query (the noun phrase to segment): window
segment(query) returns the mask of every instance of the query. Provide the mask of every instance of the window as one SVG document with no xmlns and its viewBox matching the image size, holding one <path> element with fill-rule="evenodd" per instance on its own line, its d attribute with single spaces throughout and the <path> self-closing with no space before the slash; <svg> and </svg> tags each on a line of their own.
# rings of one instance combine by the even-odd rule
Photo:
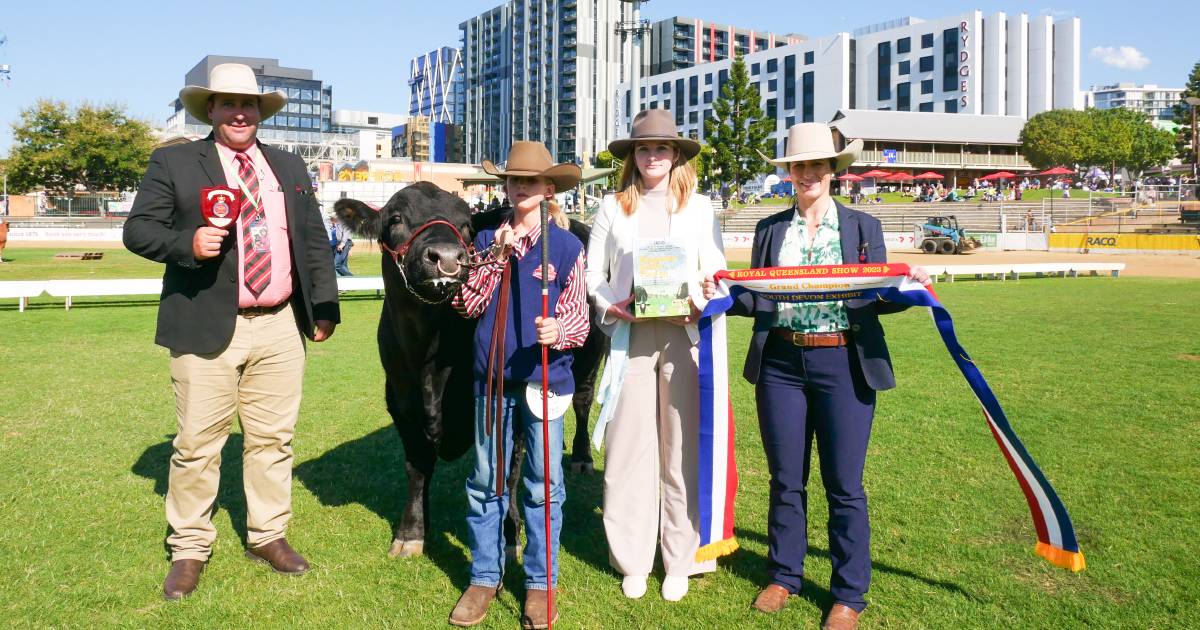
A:
<svg viewBox="0 0 1200 630">
<path fill-rule="evenodd" d="M 905 37 L 897 40 L 896 47 L 896 53 L 901 54 L 909 53 L 911 49 L 911 38 Z"/>
<path fill-rule="evenodd" d="M 896 109 L 899 111 L 911 111 L 911 101 L 910 99 L 911 83 L 905 82 L 897 85 L 897 105 Z"/>
<path fill-rule="evenodd" d="M 794 116 L 790 116 L 786 118 L 786 124 L 785 128 L 790 128 L 795 125 L 795 118 Z"/>
<path fill-rule="evenodd" d="M 793 110 L 796 106 L 795 96 L 796 88 L 796 80 L 795 71 L 796 59 L 795 55 L 787 55 L 784 60 L 784 110 Z"/>
<path fill-rule="evenodd" d="M 707 73 L 709 74 L 705 74 L 705 85 L 711 85 L 713 81 L 713 77 L 711 73 Z"/>
<path fill-rule="evenodd" d="M 658 92 L 658 87 L 657 85 L 653 85 L 652 87 L 651 85 L 651 95 L 653 96 L 657 96 Z"/>
<path fill-rule="evenodd" d="M 934 56 L 927 56 L 925 57 L 921 57 L 919 61 L 919 72 L 929 72 L 933 71 L 934 67 Z"/>
<path fill-rule="evenodd" d="M 906 60 L 898 63 L 898 75 L 910 75 L 910 62 Z"/>
<path fill-rule="evenodd" d="M 778 68 L 778 59 L 767 59 L 767 72 L 777 72 Z"/>
<path fill-rule="evenodd" d="M 669 94 L 671 91 L 671 84 L 668 82 L 662 84 L 662 90 L 663 94 Z"/>
<path fill-rule="evenodd" d="M 685 97 L 684 79 L 677 79 L 674 86 L 675 92 L 675 105 L 673 109 L 675 112 L 676 125 L 682 125 L 684 121 L 684 109 L 685 105 L 684 101 Z"/>
<path fill-rule="evenodd" d="M 777 99 L 771 98 L 766 100 L 765 114 L 765 118 L 769 120 L 775 120 L 777 117 Z"/>
<path fill-rule="evenodd" d="M 959 35 L 958 28 L 950 28 L 943 31 L 943 91 L 957 91 L 959 86 L 958 79 Z"/>
<path fill-rule="evenodd" d="M 815 55 L 814 51 L 808 51 L 804 53 L 804 65 L 812 65 L 815 60 Z"/>
<path fill-rule="evenodd" d="M 640 98 L 644 99 L 646 96 L 646 89 L 643 85 L 640 89 Z"/>
<path fill-rule="evenodd" d="M 891 100 L 891 42 L 880 42 L 877 47 L 878 59 L 877 88 L 877 96 L 878 100 Z"/>
<path fill-rule="evenodd" d="M 933 91 L 933 79 L 926 79 L 921 81 L 920 86 L 921 94 L 931 94 Z"/>
<path fill-rule="evenodd" d="M 777 89 L 777 79 L 773 78 L 768 80 L 767 87 L 768 92 L 775 92 Z"/>
<path fill-rule="evenodd" d="M 947 99 L 944 103 L 944 111 L 947 113 L 958 113 L 958 99 Z"/>
<path fill-rule="evenodd" d="M 689 89 L 688 100 L 689 105 L 696 106 L 698 101 L 699 81 L 699 76 L 690 76 L 688 85 Z"/>
<path fill-rule="evenodd" d="M 756 75 L 760 74 L 761 67 L 761 63 L 754 63 L 751 67 L 751 74 Z"/>
<path fill-rule="evenodd" d="M 933 34 L 931 33 L 921 35 L 921 48 L 924 49 L 932 48 L 934 41 Z"/>
<path fill-rule="evenodd" d="M 713 95 L 712 91 L 705 91 L 703 101 L 706 104 L 711 104 L 713 101 Z"/>
<path fill-rule="evenodd" d="M 919 112 L 934 112 L 933 106 L 933 102 L 929 102 L 923 102 L 919 104 Z"/>
<path fill-rule="evenodd" d="M 693 111 L 689 113 L 689 124 L 698 124 L 698 111 Z"/>
<path fill-rule="evenodd" d="M 814 73 L 810 71 L 802 74 L 802 105 L 801 109 L 802 117 L 802 122 L 814 122 Z"/>
</svg>

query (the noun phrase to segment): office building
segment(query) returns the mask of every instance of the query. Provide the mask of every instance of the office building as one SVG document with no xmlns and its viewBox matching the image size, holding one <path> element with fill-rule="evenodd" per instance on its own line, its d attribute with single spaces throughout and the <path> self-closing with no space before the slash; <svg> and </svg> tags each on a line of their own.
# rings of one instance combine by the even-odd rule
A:
<svg viewBox="0 0 1200 630">
<path fill-rule="evenodd" d="M 1056 108 L 1082 109 L 1082 97 L 1078 87 L 1080 23 L 1077 17 L 1054 21 L 1049 17 L 973 12 L 928 21 L 910 17 L 746 54 L 744 59 L 751 82 L 757 84 L 764 113 L 775 122 L 774 140 L 781 151 L 787 128 L 798 122 L 828 122 L 841 111 L 850 116 L 857 110 L 929 113 L 1017 118 L 1018 123 L 1037 113 Z M 628 134 L 631 112 L 656 107 L 670 109 L 685 135 L 704 140 L 703 121 L 712 116 L 712 106 L 728 76 L 732 61 L 728 59 L 643 78 L 635 98 L 627 84 L 620 85 L 614 137 Z M 988 139 L 1012 130 L 1012 125 L 988 123 Z M 908 125 L 920 118 L 884 117 Z M 877 129 L 879 120 L 873 118 L 863 129 Z M 913 147 L 932 141 L 926 133 Z M 1016 144 L 1015 136 L 996 146 Z"/>
<path fill-rule="evenodd" d="M 464 159 L 473 163 L 504 160 L 514 140 L 543 141 L 559 161 L 589 160 L 606 147 L 616 114 L 612 95 L 628 70 L 620 37 L 615 31 L 619 23 L 633 19 L 631 4 L 616 0 L 512 0 L 459 24 L 464 74 L 462 100 Z"/>
<path fill-rule="evenodd" d="M 412 116 L 405 124 L 394 127 L 391 131 L 391 157 L 400 158 L 407 158 L 415 162 L 462 162 L 460 130 L 461 126 L 438 121 L 429 116 Z"/>
<path fill-rule="evenodd" d="M 721 25 L 692 18 L 676 16 L 656 22 L 651 25 L 650 44 L 648 51 L 650 75 L 688 68 L 699 64 L 721 61 L 737 54 L 745 55 L 775 47 L 798 43 L 807 39 L 804 35 L 794 34 L 784 35 L 727 25 Z"/>
<path fill-rule="evenodd" d="M 273 144 L 321 144 L 323 132 L 330 132 L 332 121 L 332 86 L 314 78 L 312 70 L 282 67 L 278 59 L 214 55 L 207 55 L 184 75 L 184 85 L 207 85 L 209 73 L 213 66 L 225 63 L 239 63 L 251 66 L 261 92 L 280 90 L 288 95 L 288 102 L 284 110 L 261 122 L 258 136 L 262 141 Z M 189 134 L 208 135 L 210 127 L 186 113 L 177 97 L 173 102 L 174 114 L 169 118 L 167 127 L 170 131 Z"/>
<path fill-rule="evenodd" d="M 443 47 L 411 60 L 409 84 L 410 88 L 410 101 L 409 116 L 427 116 L 437 123 L 461 124 L 462 117 L 457 105 L 462 99 L 463 81 L 463 68 L 461 52 L 456 48 Z"/>
<path fill-rule="evenodd" d="M 331 133 L 341 135 L 350 136 L 359 149 L 359 159 L 378 159 L 391 157 L 391 131 L 393 127 L 404 124 L 410 117 L 401 114 L 345 110 L 335 110 L 332 116 Z"/>
</svg>

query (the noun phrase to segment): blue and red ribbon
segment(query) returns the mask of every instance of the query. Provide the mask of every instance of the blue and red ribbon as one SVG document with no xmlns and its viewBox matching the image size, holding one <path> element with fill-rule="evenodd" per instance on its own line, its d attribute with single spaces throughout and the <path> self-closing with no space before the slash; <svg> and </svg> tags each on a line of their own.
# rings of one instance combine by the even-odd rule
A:
<svg viewBox="0 0 1200 630">
<path fill-rule="evenodd" d="M 1036 553 L 1055 565 L 1077 571 L 1086 567 L 1069 514 L 1052 486 L 1016 434 L 983 375 L 956 338 L 952 319 L 931 288 L 905 278 L 907 264 L 863 264 L 756 269 L 717 272 L 719 295 L 707 304 L 700 323 L 701 339 L 699 368 L 701 405 L 699 447 L 700 524 L 701 546 L 696 559 L 705 560 L 732 552 L 737 546 L 733 533 L 733 501 L 737 480 L 733 457 L 733 416 L 728 396 L 728 375 L 723 316 L 740 294 L 750 292 L 767 299 L 782 302 L 810 302 L 840 300 L 880 300 L 928 308 L 946 348 L 981 404 L 986 422 L 1027 501 L 1037 536 Z"/>
</svg>

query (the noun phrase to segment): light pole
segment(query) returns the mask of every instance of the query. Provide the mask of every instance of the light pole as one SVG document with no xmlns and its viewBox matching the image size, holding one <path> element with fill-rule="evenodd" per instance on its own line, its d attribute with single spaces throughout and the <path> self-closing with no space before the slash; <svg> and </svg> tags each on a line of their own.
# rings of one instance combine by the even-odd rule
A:
<svg viewBox="0 0 1200 630">
<path fill-rule="evenodd" d="M 631 20 L 619 22 L 615 31 L 624 38 L 628 36 L 629 56 L 632 62 L 630 76 L 630 105 L 628 114 L 631 120 L 636 113 L 641 110 L 640 81 L 643 35 L 649 32 L 650 26 L 640 18 L 640 7 L 642 3 L 650 0 L 620 0 L 631 5 Z"/>
<path fill-rule="evenodd" d="M 1200 105 L 1200 97 L 1193 96 L 1185 98 L 1185 102 L 1191 106 L 1191 118 L 1192 148 L 1193 154 L 1192 167 L 1194 198 L 1200 198 L 1200 178 L 1198 178 L 1198 162 L 1200 162 L 1200 132 L 1197 128 L 1197 110 Z"/>
</svg>

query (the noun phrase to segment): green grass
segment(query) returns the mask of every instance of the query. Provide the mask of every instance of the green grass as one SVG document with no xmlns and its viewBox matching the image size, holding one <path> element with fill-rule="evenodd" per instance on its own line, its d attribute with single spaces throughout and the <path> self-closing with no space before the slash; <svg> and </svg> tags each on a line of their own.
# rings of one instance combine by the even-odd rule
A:
<svg viewBox="0 0 1200 630">
<path fill-rule="evenodd" d="M 1200 529 L 1197 389 L 1200 349 L 1200 282 L 1180 280 L 1081 278 L 942 284 L 937 289 L 958 324 L 960 338 L 990 381 L 1021 436 L 1070 509 L 1089 565 L 1080 575 L 1054 568 L 1033 555 L 1034 534 L 1023 498 L 980 417 L 979 408 L 936 337 L 927 314 L 915 310 L 886 318 L 899 387 L 880 396 L 866 476 L 872 511 L 874 576 L 863 628 L 1159 628 L 1184 626 L 1199 602 L 1194 587 L 1200 580 L 1195 548 Z M 17 314 L 14 300 L 0 302 L 0 384 L 0 620 L 13 627 L 442 627 L 468 575 L 462 461 L 440 468 L 433 491 L 432 529 L 423 558 L 390 561 L 385 554 L 404 494 L 403 451 L 385 413 L 374 339 L 380 300 L 351 296 L 343 302 L 344 321 L 328 344 L 309 344 L 304 403 L 297 435 L 291 540 L 316 567 L 301 579 L 275 575 L 242 557 L 243 506 L 237 433 L 226 444 L 214 556 L 195 595 L 182 603 L 164 603 L 159 593 L 165 570 L 163 499 L 174 419 L 165 350 L 152 344 L 156 308 L 152 301 L 93 304 L 80 299 L 69 313 L 48 298 Z M 625 600 L 608 562 L 600 512 L 602 478 L 569 476 L 562 558 L 562 628 L 660 627 L 665 628 L 816 627 L 829 599 L 825 513 L 815 466 L 806 593 L 773 618 L 747 608 L 763 581 L 768 476 L 757 432 L 751 387 L 736 378 L 733 395 L 739 433 L 738 552 L 722 561 L 716 573 L 694 581 L 687 599 L 671 605 L 657 596 L 658 577 L 642 601 Z M 483 628 L 513 628 L 519 618 L 521 569 L 511 566 L 508 585 Z M 748 340 L 748 320 L 738 318 L 730 328 L 735 373 Z M 12 249 L 14 262 L 0 268 L 6 280 L 38 258 Z M 152 275 L 133 263 L 127 277 Z"/>
</svg>

